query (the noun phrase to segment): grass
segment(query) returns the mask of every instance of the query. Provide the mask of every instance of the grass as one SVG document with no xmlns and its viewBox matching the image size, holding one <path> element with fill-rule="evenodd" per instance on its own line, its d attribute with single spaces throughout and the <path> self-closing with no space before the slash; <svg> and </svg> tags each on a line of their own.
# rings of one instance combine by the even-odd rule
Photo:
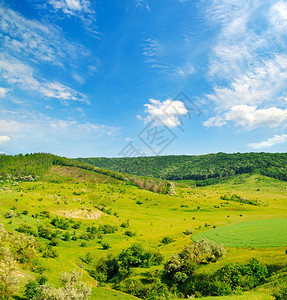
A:
<svg viewBox="0 0 287 300">
<path fill-rule="evenodd" d="M 48 277 L 51 284 L 59 284 L 59 274 L 64 271 L 70 271 L 82 265 L 85 269 L 89 267 L 80 259 L 89 251 L 96 259 L 111 254 L 116 254 L 136 242 L 142 243 L 146 249 L 161 251 L 166 260 L 176 252 L 180 251 L 183 246 L 191 242 L 191 236 L 183 233 L 189 228 L 194 236 L 217 232 L 230 233 L 225 238 L 232 242 L 230 231 L 234 229 L 239 238 L 243 227 L 247 231 L 242 236 L 247 241 L 247 232 L 250 240 L 253 234 L 260 241 L 259 234 L 264 239 L 263 225 L 273 241 L 277 240 L 272 249 L 265 238 L 265 244 L 260 245 L 255 244 L 246 250 L 247 244 L 241 243 L 226 244 L 228 252 L 225 258 L 216 263 L 202 267 L 199 272 L 212 272 L 228 262 L 246 262 L 252 257 L 257 257 L 262 261 L 271 264 L 283 264 L 286 260 L 285 248 L 276 246 L 285 246 L 283 238 L 286 239 L 287 233 L 280 238 L 278 234 L 281 225 L 286 228 L 287 202 L 287 183 L 257 175 L 236 177 L 217 185 L 199 188 L 189 186 L 177 188 L 176 196 L 156 194 L 96 173 L 69 167 L 54 166 L 52 172 L 45 177 L 50 182 L 21 182 L 16 185 L 13 181 L 0 183 L 0 221 L 6 229 L 12 231 L 23 223 L 35 226 L 42 224 L 47 226 L 51 219 L 33 218 L 32 215 L 38 214 L 44 210 L 50 212 L 52 218 L 66 212 L 99 212 L 96 207 L 104 207 L 111 210 L 110 214 L 102 212 L 99 218 L 90 219 L 78 213 L 70 214 L 69 219 L 82 222 L 81 227 L 75 231 L 79 234 L 85 233 L 89 225 L 109 224 L 118 226 L 118 231 L 112 234 L 105 234 L 101 241 L 111 245 L 110 249 L 105 251 L 97 239 L 86 241 L 87 247 L 79 246 L 84 240 L 70 241 L 60 241 L 59 245 L 55 248 L 60 255 L 56 258 L 40 259 L 40 263 L 47 268 L 44 274 Z M 97 287 L 97 282 L 84 271 L 84 280 L 93 287 L 91 299 L 131 299 L 136 298 L 113 290 L 112 285 L 108 284 L 104 287 Z M 259 200 L 261 204 L 256 206 L 236 202 L 220 200 L 220 197 L 226 194 L 234 194 L 254 200 Z M 28 215 L 6 219 L 3 215 L 12 208 L 19 212 L 28 210 Z M 270 299 L 270 294 L 259 294 L 255 296 L 244 298 L 233 296 L 219 299 Z M 29 270 L 23 271 L 22 290 L 25 282 L 37 275 Z M 171 244 L 163 244 L 159 241 L 167 236 L 174 240 Z M 136 232 L 135 236 L 129 237 L 124 234 L 127 229 Z M 121 228 L 120 224 L 128 219 L 130 224 L 128 228 Z M 245 228 L 256 228 L 260 231 L 253 231 Z M 142 273 L 136 275 L 145 278 Z M 139 200 L 143 204 L 136 204 Z"/>
<path fill-rule="evenodd" d="M 249 221 L 210 230 L 197 234 L 193 236 L 193 240 L 197 240 L 203 237 L 210 239 L 218 243 L 222 243 L 225 247 L 278 247 L 287 246 L 287 219 L 269 219 L 263 220 Z"/>
</svg>

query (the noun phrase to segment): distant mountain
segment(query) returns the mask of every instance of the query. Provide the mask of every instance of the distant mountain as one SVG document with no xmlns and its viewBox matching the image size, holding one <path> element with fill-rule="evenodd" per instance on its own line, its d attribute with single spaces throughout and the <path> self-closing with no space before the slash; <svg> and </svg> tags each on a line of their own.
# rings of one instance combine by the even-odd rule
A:
<svg viewBox="0 0 287 300">
<path fill-rule="evenodd" d="M 124 158 L 78 158 L 79 161 L 95 166 L 124 173 L 159 178 L 166 180 L 193 180 L 202 185 L 214 183 L 224 178 L 239 174 L 260 174 L 282 180 L 287 181 L 287 153 L 265 153 L 238 153 L 230 154 L 222 153 L 202 155 L 195 156 L 191 155 L 182 155 L 160 156 L 146 157 Z"/>
</svg>

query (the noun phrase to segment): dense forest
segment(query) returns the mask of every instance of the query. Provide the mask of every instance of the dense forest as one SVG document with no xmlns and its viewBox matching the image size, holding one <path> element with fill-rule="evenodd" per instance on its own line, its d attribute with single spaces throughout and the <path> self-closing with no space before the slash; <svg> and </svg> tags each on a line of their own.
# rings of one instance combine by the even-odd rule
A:
<svg viewBox="0 0 287 300">
<path fill-rule="evenodd" d="M 158 193 L 166 194 L 170 192 L 170 182 L 148 177 L 124 174 L 117 171 L 96 167 L 84 162 L 75 159 L 71 159 L 50 154 L 42 153 L 36 153 L 34 154 L 27 154 L 25 155 L 21 154 L 13 156 L 11 155 L 0 155 L 0 180 L 12 178 L 13 180 L 32 181 L 42 179 L 44 175 L 48 173 L 51 167 L 55 165 L 74 167 L 91 171 L 129 183 L 139 187 L 139 188 L 149 190 Z"/>
<path fill-rule="evenodd" d="M 287 179 L 287 153 L 236 153 L 232 154 L 220 153 L 215 154 L 211 154 L 195 156 L 187 156 L 183 155 L 169 156 L 140 157 L 130 158 L 78 158 L 79 161 L 99 167 L 124 173 L 160 178 L 166 180 L 194 180 L 198 182 L 213 183 L 221 179 L 235 175 L 248 173 L 252 174 L 256 173 L 286 181 Z"/>
</svg>

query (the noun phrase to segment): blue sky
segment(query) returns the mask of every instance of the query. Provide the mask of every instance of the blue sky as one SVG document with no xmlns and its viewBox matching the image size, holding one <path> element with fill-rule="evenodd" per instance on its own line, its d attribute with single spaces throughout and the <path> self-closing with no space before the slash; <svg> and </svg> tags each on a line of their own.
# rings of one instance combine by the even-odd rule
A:
<svg viewBox="0 0 287 300">
<path fill-rule="evenodd" d="M 0 152 L 9 154 L 47 152 L 70 157 L 175 154 L 199 154 L 219 152 L 249 152 L 254 151 L 285 152 L 287 143 L 287 1 L 208 0 L 0 0 Z"/>
</svg>

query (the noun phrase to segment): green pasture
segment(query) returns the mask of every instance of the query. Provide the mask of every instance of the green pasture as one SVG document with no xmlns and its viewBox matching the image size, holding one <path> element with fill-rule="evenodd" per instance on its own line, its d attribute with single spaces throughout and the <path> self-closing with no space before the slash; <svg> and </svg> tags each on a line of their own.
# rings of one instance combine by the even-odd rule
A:
<svg viewBox="0 0 287 300">
<path fill-rule="evenodd" d="M 250 221 L 239 223 L 210 230 L 197 234 L 193 236 L 193 240 L 197 240 L 203 237 L 210 239 L 218 243 L 222 243 L 225 247 L 278 247 L 287 246 L 287 219 L 266 219 L 264 220 L 260 220 Z"/>
<path fill-rule="evenodd" d="M 193 232 L 192 237 L 200 238 L 205 235 L 209 238 L 222 243 L 229 248 L 226 257 L 217 263 L 206 267 L 206 271 L 216 269 L 228 262 L 236 261 L 246 261 L 252 257 L 258 257 L 273 264 L 284 262 L 286 256 L 283 248 L 276 248 L 280 246 L 287 246 L 287 183 L 257 175 L 236 177 L 221 184 L 201 188 L 185 185 L 177 186 L 175 196 L 157 194 L 146 190 L 142 190 L 130 184 L 87 171 L 58 166 L 54 168 L 52 173 L 47 176 L 50 182 L 4 182 L 0 183 L 0 221 L 6 229 L 12 231 L 24 223 L 34 226 L 41 224 L 49 227 L 50 219 L 31 216 L 46 210 L 51 214 L 51 218 L 64 213 L 70 213 L 69 219 L 82 222 L 81 228 L 76 230 L 78 235 L 85 233 L 88 226 L 103 224 L 117 225 L 118 229 L 114 234 L 105 234 L 101 241 L 97 239 L 86 241 L 86 247 L 81 247 L 82 240 L 72 241 L 61 241 L 55 248 L 60 256 L 53 258 L 40 258 L 40 262 L 46 269 L 44 273 L 49 279 L 49 283 L 57 285 L 59 281 L 59 273 L 66 271 L 70 271 L 81 266 L 85 269 L 89 267 L 80 259 L 89 251 L 96 259 L 111 254 L 116 254 L 138 241 L 147 249 L 160 251 L 164 256 L 166 260 L 173 254 L 181 250 L 183 246 L 191 243 L 191 235 L 184 234 L 187 228 Z M 97 282 L 84 271 L 84 280 L 93 286 L 92 299 L 136 299 L 134 297 L 120 293 L 111 289 L 112 285 L 97 288 Z M 260 200 L 261 205 L 257 206 L 231 201 L 222 200 L 221 196 L 234 193 L 253 200 Z M 92 213 L 100 212 L 100 218 L 75 217 L 77 212 L 87 212 Z M 125 235 L 126 229 L 119 226 L 128 219 L 130 224 L 128 229 L 136 234 L 132 237 Z M 35 278 L 37 274 L 26 270 L 23 279 L 23 285 L 30 279 Z M 4 215 L 12 209 L 21 216 L 7 219 Z M 160 242 L 162 238 L 167 236 L 173 239 L 172 243 L 165 245 Z M 111 209 L 111 214 L 101 212 L 96 208 L 103 206 L 107 209 Z M 112 247 L 107 250 L 103 250 L 100 242 L 106 242 Z M 269 296 L 259 296 L 251 299 L 270 299 Z M 221 299 L 249 299 L 247 298 L 231 298 L 234 296 Z M 25 210 L 29 211 L 27 215 L 20 214 Z M 244 247 L 254 247 L 247 250 Z"/>
</svg>

